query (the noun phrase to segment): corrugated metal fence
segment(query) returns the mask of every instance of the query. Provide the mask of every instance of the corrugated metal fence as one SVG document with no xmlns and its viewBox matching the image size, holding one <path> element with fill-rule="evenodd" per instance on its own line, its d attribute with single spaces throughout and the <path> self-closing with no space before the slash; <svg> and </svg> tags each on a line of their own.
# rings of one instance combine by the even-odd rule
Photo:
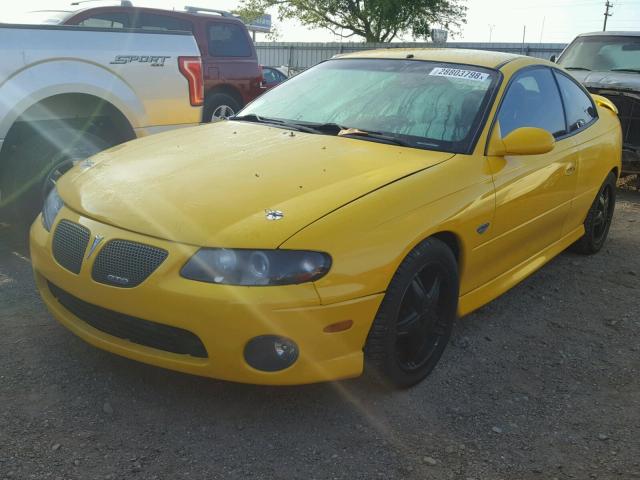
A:
<svg viewBox="0 0 640 480">
<path fill-rule="evenodd" d="M 275 42 L 257 42 L 256 47 L 260 63 L 269 66 L 287 66 L 294 70 L 303 70 L 312 66 L 337 54 L 380 48 L 434 48 L 439 46 L 432 43 L 352 43 L 297 43 Z M 560 53 L 566 44 L 550 43 L 479 43 L 451 42 L 440 46 L 447 48 L 457 48 L 476 49 L 521 54 L 548 59 L 551 55 Z"/>
</svg>

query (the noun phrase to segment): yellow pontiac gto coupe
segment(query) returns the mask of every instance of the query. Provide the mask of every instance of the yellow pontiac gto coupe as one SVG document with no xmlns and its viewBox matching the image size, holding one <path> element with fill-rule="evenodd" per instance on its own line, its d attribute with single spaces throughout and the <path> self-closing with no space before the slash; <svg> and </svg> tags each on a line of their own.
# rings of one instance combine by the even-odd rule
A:
<svg viewBox="0 0 640 480">
<path fill-rule="evenodd" d="M 259 384 L 298 384 L 359 376 L 366 370 L 401 388 L 424 379 L 436 365 L 449 339 L 454 320 L 491 301 L 570 246 L 587 255 L 599 251 L 608 233 L 615 202 L 615 184 L 621 161 L 621 131 L 615 107 L 603 97 L 591 96 L 572 77 L 552 63 L 531 58 L 490 52 L 430 49 L 377 51 L 341 56 L 316 66 L 264 95 L 228 121 L 162 134 L 118 146 L 78 164 L 57 183 L 31 230 L 31 254 L 37 285 L 49 309 L 62 324 L 93 345 L 142 362 L 198 375 Z"/>
</svg>

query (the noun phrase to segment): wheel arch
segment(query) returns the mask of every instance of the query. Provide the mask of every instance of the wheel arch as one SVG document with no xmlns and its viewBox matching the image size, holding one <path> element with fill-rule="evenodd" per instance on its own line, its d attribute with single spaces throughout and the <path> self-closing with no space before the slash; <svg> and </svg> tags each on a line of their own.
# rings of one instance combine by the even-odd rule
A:
<svg viewBox="0 0 640 480">
<path fill-rule="evenodd" d="M 444 230 L 430 235 L 426 238 L 435 238 L 443 242 L 452 252 L 459 266 L 461 262 L 462 247 L 462 243 L 460 238 L 457 234 L 452 231 L 448 230 Z"/>
<path fill-rule="evenodd" d="M 80 129 L 94 124 L 94 131 L 104 130 L 105 140 L 112 140 L 115 144 L 130 140 L 136 137 L 133 127 L 123 112 L 110 102 L 94 95 L 83 93 L 58 93 L 44 98 L 34 103 L 17 115 L 7 132 L 0 154 L 18 142 L 21 128 L 29 127 L 36 132 L 48 125 L 59 123 L 72 124 Z"/>
<path fill-rule="evenodd" d="M 213 95 L 221 93 L 229 95 L 237 101 L 240 107 L 244 107 L 245 103 L 241 93 L 237 88 L 229 84 L 221 84 L 207 91 L 205 95 L 205 105 L 209 98 Z"/>
<path fill-rule="evenodd" d="M 620 170 L 617 166 L 613 168 L 610 173 L 612 173 L 616 176 L 617 180 L 620 176 Z"/>
</svg>

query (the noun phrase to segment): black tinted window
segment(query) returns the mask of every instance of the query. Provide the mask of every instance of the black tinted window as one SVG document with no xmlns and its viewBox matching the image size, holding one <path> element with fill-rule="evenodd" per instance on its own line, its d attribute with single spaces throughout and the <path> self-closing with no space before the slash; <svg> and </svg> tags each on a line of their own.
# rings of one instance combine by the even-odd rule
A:
<svg viewBox="0 0 640 480">
<path fill-rule="evenodd" d="M 263 79 L 267 84 L 271 84 L 280 82 L 283 80 L 283 76 L 281 73 L 274 69 L 268 68 L 264 68 L 263 71 Z"/>
<path fill-rule="evenodd" d="M 504 98 L 498 118 L 500 125 L 502 137 L 504 137 L 514 130 L 521 127 L 537 127 L 548 131 L 556 137 L 563 135 L 566 129 L 563 109 L 559 92 L 556 83 L 550 70 L 546 68 L 537 68 L 518 74 L 511 84 Z"/>
<path fill-rule="evenodd" d="M 192 31 L 192 26 L 191 22 L 175 18 L 169 16 L 146 13 L 141 13 L 138 18 L 137 27 L 147 30 L 170 31 Z"/>
<path fill-rule="evenodd" d="M 239 25 L 227 23 L 216 23 L 209 26 L 209 52 L 211 56 L 228 57 L 246 57 L 251 56 L 252 52 L 249 44 L 249 40 L 244 29 Z"/>
<path fill-rule="evenodd" d="M 129 27 L 129 18 L 127 13 L 113 12 L 109 13 L 97 14 L 78 23 L 79 26 L 98 28 L 111 28 L 120 29 Z"/>
<path fill-rule="evenodd" d="M 556 76 L 565 105 L 568 126 L 570 132 L 574 131 L 591 122 L 595 117 L 595 110 L 591 100 L 575 82 L 562 74 L 556 72 Z"/>
</svg>

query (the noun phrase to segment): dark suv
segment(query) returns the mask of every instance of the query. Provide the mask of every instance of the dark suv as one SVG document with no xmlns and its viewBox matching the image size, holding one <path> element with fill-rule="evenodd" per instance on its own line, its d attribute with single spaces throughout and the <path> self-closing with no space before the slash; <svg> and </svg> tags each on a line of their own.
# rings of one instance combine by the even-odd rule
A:
<svg viewBox="0 0 640 480">
<path fill-rule="evenodd" d="M 135 28 L 158 31 L 171 30 L 192 31 L 202 56 L 205 99 L 203 114 L 203 121 L 229 117 L 264 91 L 262 87 L 262 71 L 257 59 L 256 51 L 246 26 L 232 14 L 226 12 L 188 7 L 186 11 L 175 11 L 128 6 L 124 1 L 125 5 L 90 8 L 71 12 L 51 12 L 54 16 L 58 16 L 60 24 L 102 28 Z"/>
</svg>

